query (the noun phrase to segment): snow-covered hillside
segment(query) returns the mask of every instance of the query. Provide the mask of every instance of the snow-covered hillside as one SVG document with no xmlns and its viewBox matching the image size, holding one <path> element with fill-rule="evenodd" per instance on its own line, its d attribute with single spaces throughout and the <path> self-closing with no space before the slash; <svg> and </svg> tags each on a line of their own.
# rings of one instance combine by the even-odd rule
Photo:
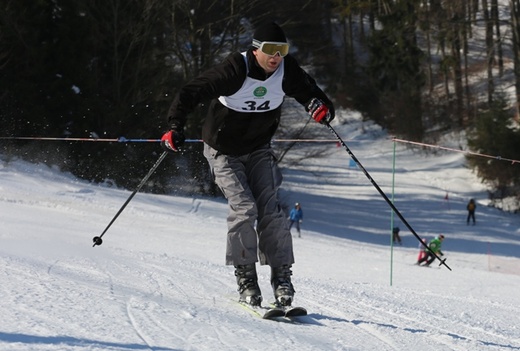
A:
<svg viewBox="0 0 520 351">
<path fill-rule="evenodd" d="M 299 322 L 273 322 L 259 319 L 238 305 L 233 268 L 224 265 L 227 203 L 213 199 L 164 196 L 138 193 L 107 233 L 101 246 L 92 248 L 92 238 L 100 234 L 131 193 L 127 191 L 94 185 L 47 167 L 3 159 L 0 168 L 0 350 L 307 350 L 520 350 L 520 217 L 486 207 L 485 191 L 465 166 L 462 154 L 443 153 L 432 156 L 397 144 L 394 203 L 419 235 L 430 238 L 442 232 L 446 237 L 442 248 L 452 271 L 434 264 L 430 269 L 415 266 L 418 242 L 396 217 L 394 224 L 400 226 L 404 245 L 390 245 L 390 208 L 360 170 L 349 165 L 349 157 L 343 148 L 331 144 L 326 157 L 309 159 L 295 168 L 285 170 L 283 198 L 288 205 L 300 201 L 304 211 L 302 238 L 293 237 L 297 262 L 294 266 L 295 303 L 307 307 L 310 315 Z M 393 143 L 374 126 L 359 128 L 359 121 L 335 127 L 386 194 L 391 195 Z M 477 199 L 477 226 L 467 226 L 465 206 L 470 197 Z M 271 301 L 268 267 L 259 267 L 260 284 L 266 301 Z"/>
</svg>

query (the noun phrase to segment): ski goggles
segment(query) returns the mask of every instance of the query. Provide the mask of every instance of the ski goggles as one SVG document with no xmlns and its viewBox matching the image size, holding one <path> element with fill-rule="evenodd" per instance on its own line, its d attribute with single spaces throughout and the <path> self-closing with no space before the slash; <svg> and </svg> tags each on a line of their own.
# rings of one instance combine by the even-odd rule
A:
<svg viewBox="0 0 520 351">
<path fill-rule="evenodd" d="M 258 48 L 260 51 L 269 56 L 274 56 L 278 53 L 281 57 L 283 57 L 287 55 L 289 51 L 289 45 L 288 43 L 280 42 L 271 42 L 267 41 L 261 42 L 257 40 L 253 39 L 252 43 L 253 47 Z"/>
</svg>

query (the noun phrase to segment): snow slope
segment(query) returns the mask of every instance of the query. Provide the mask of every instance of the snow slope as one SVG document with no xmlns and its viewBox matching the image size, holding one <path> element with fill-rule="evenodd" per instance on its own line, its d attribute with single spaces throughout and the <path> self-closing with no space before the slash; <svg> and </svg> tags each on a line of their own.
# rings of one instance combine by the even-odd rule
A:
<svg viewBox="0 0 520 351">
<path fill-rule="evenodd" d="M 349 165 L 349 156 L 342 147 L 327 145 L 326 157 L 309 159 L 299 166 L 285 170 L 283 200 L 289 205 L 298 200 L 304 209 L 302 238 L 294 237 L 296 261 L 293 280 L 297 292 L 295 303 L 307 307 L 310 315 L 300 322 L 285 323 L 261 320 L 238 305 L 233 268 L 224 265 L 227 206 L 223 200 L 177 197 L 138 193 L 105 235 L 103 245 L 92 248 L 92 238 L 100 234 L 131 193 L 127 191 L 90 184 L 45 166 L 0 158 L 0 316 L 0 350 L 318 350 L 520 350 L 520 217 L 485 207 L 486 191 L 465 166 L 462 154 L 442 153 L 432 156 L 397 144 L 394 203 L 418 234 L 430 238 L 440 233 L 447 235 L 443 248 L 452 271 L 434 264 L 430 269 L 415 266 L 418 241 L 395 216 L 394 221 L 401 229 L 403 245 L 390 245 L 390 208 L 361 171 Z M 353 119 L 349 124 L 335 127 L 367 170 L 390 198 L 392 191 L 392 142 L 375 126 L 360 127 L 361 121 Z M 465 206 L 470 197 L 477 199 L 477 226 L 467 226 Z M 268 267 L 259 267 L 260 284 L 266 301 L 272 301 Z M 303 145 L 298 151 L 317 146 Z"/>
</svg>

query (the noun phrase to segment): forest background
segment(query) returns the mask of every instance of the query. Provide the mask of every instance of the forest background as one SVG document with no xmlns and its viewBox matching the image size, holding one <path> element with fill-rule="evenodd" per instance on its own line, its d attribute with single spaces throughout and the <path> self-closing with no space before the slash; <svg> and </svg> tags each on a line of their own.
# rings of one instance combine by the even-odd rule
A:
<svg viewBox="0 0 520 351">
<path fill-rule="evenodd" d="M 237 0 L 0 0 L 0 152 L 8 158 L 17 157 L 56 166 L 81 178 L 134 189 L 162 152 L 157 143 L 88 142 L 66 141 L 44 142 L 32 138 L 109 138 L 158 139 L 167 129 L 166 114 L 175 94 L 182 85 L 232 52 L 246 50 L 250 45 L 255 26 L 266 21 L 275 21 L 283 27 L 291 44 L 291 52 L 333 99 L 338 109 L 355 110 L 384 127 L 393 135 L 412 141 L 435 143 L 443 136 L 452 133 L 465 136 L 459 149 L 501 157 L 491 158 L 468 156 L 468 164 L 488 186 L 491 199 L 515 198 L 520 203 L 520 175 L 518 162 L 506 163 L 501 159 L 520 159 L 519 105 L 520 97 L 520 0 L 311 0 L 305 1 Z M 218 195 L 201 152 L 202 144 L 188 142 L 178 157 L 168 157 L 143 190 L 159 193 Z M 276 137 L 280 139 L 331 137 L 326 131 L 308 128 L 309 119 L 302 108 L 296 109 L 288 107 Z M 202 105 L 190 118 L 186 131 L 187 138 L 199 139 L 206 106 Z M 282 167 L 286 152 L 296 143 L 276 143 Z"/>
</svg>

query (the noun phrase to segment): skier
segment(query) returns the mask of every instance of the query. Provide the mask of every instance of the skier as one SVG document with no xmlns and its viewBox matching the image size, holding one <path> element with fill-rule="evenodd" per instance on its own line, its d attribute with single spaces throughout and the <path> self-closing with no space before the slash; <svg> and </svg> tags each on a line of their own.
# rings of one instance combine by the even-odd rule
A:
<svg viewBox="0 0 520 351">
<path fill-rule="evenodd" d="M 283 30 L 276 23 L 270 22 L 257 28 L 254 33 L 251 47 L 245 52 L 232 53 L 221 63 L 205 72 L 182 87 L 176 96 L 169 111 L 168 118 L 170 130 L 161 137 L 162 148 L 175 153 L 185 141 L 183 130 L 189 114 L 202 102 L 212 100 L 202 128 L 202 138 L 204 142 L 204 155 L 208 161 L 215 181 L 227 199 L 229 204 L 226 264 L 234 266 L 240 301 L 257 307 L 263 302 L 256 271 L 256 262 L 271 266 L 271 283 L 276 301 L 279 305 L 290 306 L 294 296 L 294 289 L 291 278 L 294 259 L 292 237 L 283 211 L 278 199 L 277 193 L 282 181 L 282 176 L 275 159 L 270 142 L 280 122 L 281 108 L 285 95 L 292 97 L 301 104 L 314 120 L 326 125 L 334 119 L 334 108 L 331 101 L 289 53 L 289 45 Z"/>
<path fill-rule="evenodd" d="M 302 223 L 303 217 L 303 212 L 299 203 L 297 202 L 294 207 L 290 212 L 289 217 L 289 230 L 291 229 L 293 224 L 295 223 L 296 225 L 296 229 L 298 233 L 298 237 L 301 237 L 300 223 Z"/>
<path fill-rule="evenodd" d="M 397 242 L 400 244 L 398 245 L 402 245 L 402 241 L 399 234 L 400 230 L 400 228 L 396 226 L 397 227 L 394 227 L 392 231 L 393 237 L 393 241 L 394 243 Z"/>
<path fill-rule="evenodd" d="M 436 257 L 432 254 L 432 252 L 438 255 L 439 256 L 443 256 L 443 254 L 441 250 L 442 243 L 445 237 L 442 233 L 435 238 L 430 241 L 428 245 L 429 249 L 425 256 L 418 261 L 417 264 L 422 265 L 420 264 L 426 261 L 425 265 L 423 266 L 428 266 L 434 261 Z"/>
<path fill-rule="evenodd" d="M 422 238 L 421 241 L 423 243 L 419 243 L 419 248 L 420 250 L 417 259 L 417 263 L 415 264 L 419 265 L 419 262 L 426 256 L 428 251 L 426 245 L 427 245 L 427 241 L 426 238 Z"/>
<path fill-rule="evenodd" d="M 471 218 L 473 222 L 473 225 L 475 225 L 475 216 L 476 204 L 474 199 L 470 199 L 467 205 L 468 214 L 467 219 L 467 225 L 469 225 L 470 221 Z"/>
</svg>

